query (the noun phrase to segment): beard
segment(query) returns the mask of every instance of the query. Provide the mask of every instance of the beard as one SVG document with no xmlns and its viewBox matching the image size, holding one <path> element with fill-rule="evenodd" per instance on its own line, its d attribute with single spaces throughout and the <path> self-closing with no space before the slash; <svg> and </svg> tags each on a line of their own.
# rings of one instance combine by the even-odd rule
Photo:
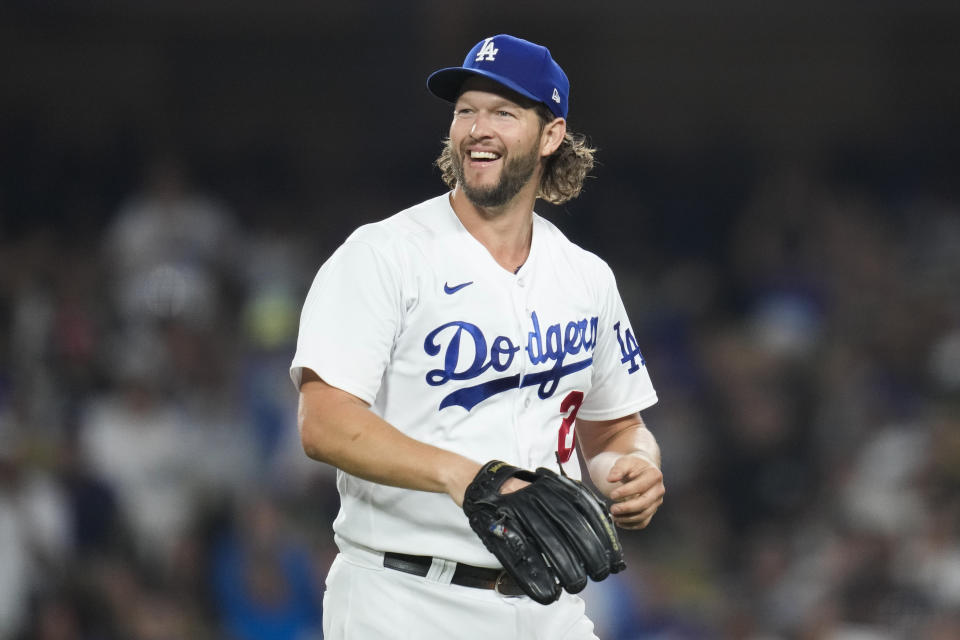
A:
<svg viewBox="0 0 960 640">
<path fill-rule="evenodd" d="M 519 193 L 522 188 L 528 183 L 535 171 L 540 157 L 535 143 L 527 154 L 509 158 L 504 164 L 499 179 L 496 184 L 484 187 L 471 185 L 465 179 L 463 162 L 460 154 L 451 147 L 450 152 L 451 165 L 458 185 L 470 201 L 476 206 L 482 208 L 495 208 L 503 206 Z M 448 139 L 447 144 L 452 145 Z"/>
</svg>

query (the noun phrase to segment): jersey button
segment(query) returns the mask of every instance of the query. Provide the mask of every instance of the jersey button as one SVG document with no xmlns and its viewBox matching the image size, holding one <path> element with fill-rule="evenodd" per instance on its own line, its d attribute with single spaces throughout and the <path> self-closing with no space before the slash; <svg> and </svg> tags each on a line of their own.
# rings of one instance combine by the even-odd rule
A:
<svg viewBox="0 0 960 640">
<path fill-rule="evenodd" d="M 524 278 L 520 277 L 522 278 L 518 278 L 517 282 L 518 286 L 523 287 L 525 286 L 525 282 Z"/>
<path fill-rule="evenodd" d="M 529 397 L 524 400 L 524 407 L 528 409 L 531 403 L 531 399 Z"/>
</svg>

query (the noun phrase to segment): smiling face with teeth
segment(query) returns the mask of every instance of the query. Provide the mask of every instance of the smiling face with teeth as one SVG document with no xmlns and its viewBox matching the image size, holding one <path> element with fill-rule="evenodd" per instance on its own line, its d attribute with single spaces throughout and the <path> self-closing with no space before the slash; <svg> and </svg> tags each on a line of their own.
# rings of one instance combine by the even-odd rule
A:
<svg viewBox="0 0 960 640">
<path fill-rule="evenodd" d="M 541 159 L 556 150 L 551 136 L 544 136 L 545 124 L 536 111 L 535 103 L 495 82 L 477 76 L 466 82 L 455 105 L 448 143 L 451 147 L 451 159 L 458 186 L 473 204 L 486 210 L 503 207 L 523 191 L 533 191 L 531 200 L 535 197 L 542 167 Z"/>
</svg>

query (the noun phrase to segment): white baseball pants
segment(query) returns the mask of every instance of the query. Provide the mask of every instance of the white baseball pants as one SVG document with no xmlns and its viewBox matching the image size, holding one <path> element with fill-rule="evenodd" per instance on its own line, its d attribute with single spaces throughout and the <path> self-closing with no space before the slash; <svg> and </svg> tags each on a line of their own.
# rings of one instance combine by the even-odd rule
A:
<svg viewBox="0 0 960 640">
<path fill-rule="evenodd" d="M 448 584 L 454 564 L 436 560 L 426 578 L 383 567 L 383 554 L 341 542 L 341 550 L 328 573 L 323 604 L 323 628 L 325 640 L 509 640 L 598 640 L 593 632 L 594 624 L 585 616 L 583 599 L 564 592 L 558 602 L 545 606 L 525 597 L 505 597 L 491 590 Z"/>
</svg>

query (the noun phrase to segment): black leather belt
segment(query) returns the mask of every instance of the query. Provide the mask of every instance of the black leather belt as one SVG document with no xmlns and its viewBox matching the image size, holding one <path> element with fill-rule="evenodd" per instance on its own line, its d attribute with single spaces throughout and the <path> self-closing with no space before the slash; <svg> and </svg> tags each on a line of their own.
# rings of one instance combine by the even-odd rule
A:
<svg viewBox="0 0 960 640">
<path fill-rule="evenodd" d="M 485 568 L 458 563 L 451 581 L 452 584 L 468 587 L 494 590 L 503 595 L 510 596 L 520 596 L 525 594 L 513 578 L 500 569 Z M 383 566 L 392 569 L 426 578 L 433 561 L 432 557 L 405 554 L 392 552 L 385 552 Z"/>
</svg>

